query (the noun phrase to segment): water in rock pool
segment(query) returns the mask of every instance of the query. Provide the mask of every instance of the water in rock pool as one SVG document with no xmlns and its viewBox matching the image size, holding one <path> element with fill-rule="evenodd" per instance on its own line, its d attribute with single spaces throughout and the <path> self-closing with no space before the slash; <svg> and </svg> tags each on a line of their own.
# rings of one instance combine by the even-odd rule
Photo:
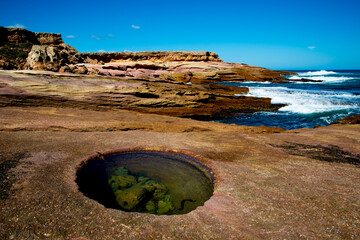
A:
<svg viewBox="0 0 360 240">
<path fill-rule="evenodd" d="M 107 207 L 120 209 L 125 211 L 150 213 L 159 215 L 184 214 L 189 212 L 204 204 L 212 195 L 213 191 L 213 185 L 212 180 L 196 167 L 188 162 L 195 160 L 183 154 L 179 154 L 162 152 L 152 152 L 141 151 L 137 152 L 124 153 L 107 156 L 103 159 L 95 159 L 90 161 L 79 170 L 77 177 L 79 188 L 85 195 L 99 202 Z"/>
<path fill-rule="evenodd" d="M 328 125 L 337 120 L 349 116 L 360 114 L 360 70 L 320 70 L 316 71 L 291 71 L 299 74 L 295 76 L 287 76 L 289 80 L 298 80 L 302 78 L 312 80 L 312 82 L 302 82 L 296 81 L 288 83 L 251 82 L 237 83 L 223 82 L 224 85 L 241 86 L 249 87 L 249 92 L 246 96 L 261 97 L 269 97 L 273 103 L 287 104 L 288 105 L 275 112 L 258 112 L 250 114 L 236 114 L 235 116 L 219 120 L 220 122 L 229 123 L 234 123 L 239 125 L 258 126 L 262 125 L 280 127 L 287 129 L 294 129 L 306 127 L 311 128 L 317 125 L 324 126 Z"/>
</svg>

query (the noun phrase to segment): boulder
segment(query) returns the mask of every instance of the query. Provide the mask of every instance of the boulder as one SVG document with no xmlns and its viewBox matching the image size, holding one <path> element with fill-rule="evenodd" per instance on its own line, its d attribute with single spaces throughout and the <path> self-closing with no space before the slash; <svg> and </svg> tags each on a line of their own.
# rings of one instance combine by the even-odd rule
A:
<svg viewBox="0 0 360 240">
<path fill-rule="evenodd" d="M 337 120 L 335 123 L 344 124 L 360 124 L 360 115 L 357 115 L 353 116 L 349 116 L 345 118 Z"/>
<path fill-rule="evenodd" d="M 77 64 L 81 60 L 76 49 L 67 44 L 62 44 L 57 46 L 47 45 L 33 45 L 31 51 L 30 51 L 26 60 L 25 68 L 31 70 L 41 70 L 60 71 L 58 70 L 64 71 L 69 69 L 60 67 L 70 64 Z M 81 69 L 77 72 L 83 73 L 87 73 L 87 70 Z"/>
<path fill-rule="evenodd" d="M 72 72 L 71 68 L 67 65 L 65 66 L 60 67 L 59 72 L 63 72 L 61 73 L 66 72 Z"/>
<path fill-rule="evenodd" d="M 60 67 L 60 65 L 58 61 L 59 57 L 53 46 L 39 45 L 33 45 L 33 46 L 28 56 L 26 64 L 26 69 L 43 70 L 47 70 L 58 71 Z"/>
<path fill-rule="evenodd" d="M 74 73 L 79 74 L 85 74 L 89 71 L 88 70 L 85 66 L 76 66 L 76 67 L 73 71 Z M 92 71 L 93 73 L 93 70 Z"/>
<path fill-rule="evenodd" d="M 139 186 L 133 186 L 133 187 L 123 190 L 119 190 L 114 193 L 115 194 L 116 200 L 120 207 L 125 210 L 132 211 L 146 198 L 149 192 L 144 188 Z"/>
<path fill-rule="evenodd" d="M 114 193 L 115 192 L 118 190 L 120 190 L 123 188 L 127 188 L 131 187 L 137 183 L 136 179 L 134 176 L 128 175 L 123 175 L 119 176 L 112 176 L 108 181 Z"/>
</svg>

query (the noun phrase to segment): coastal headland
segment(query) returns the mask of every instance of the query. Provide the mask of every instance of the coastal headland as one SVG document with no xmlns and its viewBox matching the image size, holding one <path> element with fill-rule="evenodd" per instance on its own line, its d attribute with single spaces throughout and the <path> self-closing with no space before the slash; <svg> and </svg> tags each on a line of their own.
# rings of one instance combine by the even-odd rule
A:
<svg viewBox="0 0 360 240">
<path fill-rule="evenodd" d="M 239 63 L 222 62 L 215 53 L 205 52 L 78 53 L 76 49 L 64 43 L 59 34 L 35 33 L 26 30 L 0 28 L 0 67 L 0 104 L 0 195 L 0 239 L 235 239 L 360 239 L 360 126 L 356 117 L 329 126 L 310 129 L 285 130 L 273 127 L 252 127 L 198 120 L 209 120 L 226 117 L 238 112 L 275 111 L 283 105 L 271 104 L 271 99 L 247 97 L 248 88 L 223 86 L 216 83 L 227 81 L 255 81 L 286 82 L 285 73 Z M 81 163 L 91 155 L 119 149 L 169 150 L 196 156 L 201 163 L 211 169 L 215 176 L 214 195 L 202 206 L 187 214 L 163 216 L 142 213 L 128 212 L 107 208 L 80 192 L 76 183 L 76 172 Z"/>
</svg>

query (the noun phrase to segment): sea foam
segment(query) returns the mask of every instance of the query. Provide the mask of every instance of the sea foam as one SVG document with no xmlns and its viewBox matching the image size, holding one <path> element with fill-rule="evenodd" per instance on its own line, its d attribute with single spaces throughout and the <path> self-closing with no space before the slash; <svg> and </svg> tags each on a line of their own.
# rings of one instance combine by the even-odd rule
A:
<svg viewBox="0 0 360 240">
<path fill-rule="evenodd" d="M 326 75 L 330 75 L 337 74 L 337 72 L 331 71 L 321 70 L 319 71 L 312 71 L 300 73 L 297 75 L 302 76 L 311 76 Z"/>
<path fill-rule="evenodd" d="M 290 89 L 286 87 L 250 87 L 248 96 L 263 97 L 267 97 L 271 98 L 272 103 L 277 104 L 286 104 L 288 105 L 278 110 L 302 114 L 310 114 L 326 112 L 346 110 L 355 109 L 360 107 L 352 101 L 355 99 L 360 99 L 360 96 L 353 95 L 346 93 L 341 93 L 327 92 L 325 91 L 321 92 L 314 90 L 298 90 Z"/>
<path fill-rule="evenodd" d="M 238 83 L 232 83 L 228 85 L 243 86 L 250 88 L 247 96 L 260 97 L 267 97 L 272 99 L 272 103 L 277 104 L 286 104 L 288 105 L 275 112 L 258 112 L 251 114 L 239 114 L 231 118 L 224 119 L 224 122 L 242 125 L 259 126 L 259 125 L 283 127 L 287 129 L 295 129 L 303 127 L 313 127 L 317 125 L 325 126 L 330 124 L 338 119 L 353 115 L 360 114 L 360 70 L 346 70 L 330 71 L 323 70 L 319 71 L 301 71 L 297 76 L 287 76 L 291 83 L 265 83 L 254 82 Z M 293 80 L 298 80 L 303 78 L 321 81 L 316 82 L 290 81 Z"/>
<path fill-rule="evenodd" d="M 291 80 L 298 80 L 304 78 L 312 80 L 320 81 L 325 82 L 343 82 L 345 81 L 355 79 L 351 77 L 337 76 L 311 76 L 307 77 L 304 75 L 301 76 L 303 77 L 296 76 L 292 76 L 288 79 Z"/>
</svg>

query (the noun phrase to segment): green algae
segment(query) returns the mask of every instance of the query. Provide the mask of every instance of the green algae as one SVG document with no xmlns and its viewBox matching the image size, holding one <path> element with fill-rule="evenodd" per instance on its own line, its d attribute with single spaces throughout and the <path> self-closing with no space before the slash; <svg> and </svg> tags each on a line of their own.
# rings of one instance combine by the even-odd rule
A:
<svg viewBox="0 0 360 240">
<path fill-rule="evenodd" d="M 175 215 L 188 213 L 203 205 L 212 196 L 213 190 L 213 176 L 209 169 L 199 163 L 194 159 L 186 155 L 182 154 L 163 152 L 137 151 L 91 158 L 78 169 L 76 181 L 80 190 L 85 196 L 98 202 L 107 208 L 116 209 L 129 212 L 134 212 L 149 213 L 157 215 Z"/>
<path fill-rule="evenodd" d="M 171 197 L 165 185 L 158 181 L 149 178 L 144 176 L 140 176 L 132 175 L 125 167 L 120 167 L 115 169 L 112 176 L 109 178 L 108 182 L 114 194 L 116 201 L 120 208 L 127 211 L 131 211 L 146 212 L 154 214 L 170 214 L 173 209 L 174 211 L 174 205 L 171 200 Z"/>
</svg>

